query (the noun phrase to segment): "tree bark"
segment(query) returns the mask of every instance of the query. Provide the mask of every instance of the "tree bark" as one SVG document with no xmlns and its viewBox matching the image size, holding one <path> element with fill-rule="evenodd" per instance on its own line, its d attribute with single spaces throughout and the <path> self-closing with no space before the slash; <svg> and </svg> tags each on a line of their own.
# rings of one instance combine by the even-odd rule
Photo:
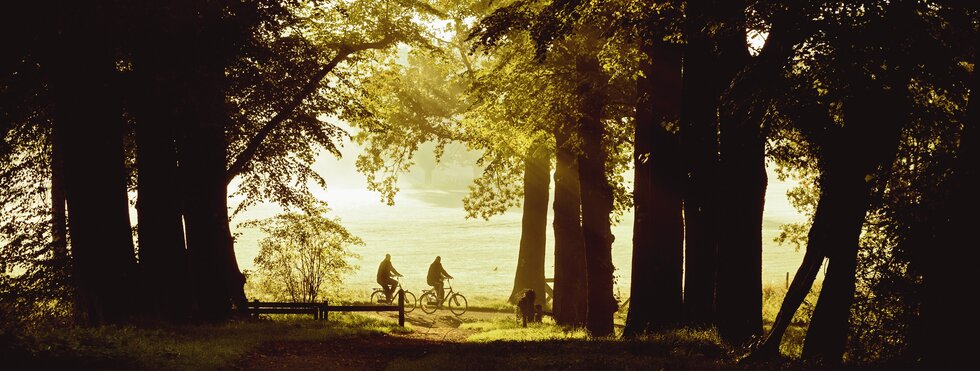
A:
<svg viewBox="0 0 980 371">
<path fill-rule="evenodd" d="M 225 178 L 227 147 L 224 132 L 227 118 L 224 113 L 224 94 L 221 90 L 223 74 L 220 68 L 197 67 L 205 70 L 200 70 L 192 77 L 186 103 L 191 115 L 186 121 L 178 140 L 179 171 L 184 202 L 183 206 L 187 248 L 189 255 L 197 318 L 206 321 L 215 321 L 230 318 L 233 303 L 243 308 L 244 295 L 243 290 L 244 279 L 238 267 L 230 231 Z"/>
<path fill-rule="evenodd" d="M 951 298 L 962 294 L 963 284 L 974 278 L 974 260 L 949 256 L 948 249 L 934 248 L 958 246 L 975 238 L 975 210 L 980 209 L 980 198 L 976 190 L 980 188 L 977 169 L 980 162 L 978 147 L 978 126 L 980 122 L 980 72 L 975 67 L 970 78 L 968 105 L 955 162 L 952 166 L 952 173 L 945 186 L 949 192 L 929 224 L 937 226 L 918 248 L 924 250 L 914 252 L 923 272 L 922 331 L 917 338 L 912 338 L 913 346 L 918 347 L 927 369 L 953 369 L 972 360 L 972 343 L 962 341 L 961 336 L 974 330 L 977 326 L 971 321 L 955 325 L 950 324 L 950 319 L 969 318 L 973 312 L 973 307 Z M 975 34 L 975 50 L 980 50 L 980 34 Z M 974 63 L 980 62 L 980 52 L 974 58 Z"/>
<path fill-rule="evenodd" d="M 67 267 L 69 257 L 68 252 L 66 201 L 62 145 L 58 140 L 53 139 L 51 151 L 51 186 L 50 190 L 51 204 L 51 220 L 52 246 L 54 254 L 54 258 L 58 261 L 60 265 Z"/>
<path fill-rule="evenodd" d="M 718 247 L 718 265 L 716 293 L 717 323 L 720 335 L 730 343 L 741 344 L 762 333 L 762 279 L 761 275 L 762 255 L 762 220 L 767 180 L 764 149 L 765 141 L 760 127 L 761 117 L 749 107 L 750 88 L 743 85 L 761 83 L 757 81 L 736 84 L 722 109 L 720 116 L 720 181 L 726 185 L 721 190 L 720 237 Z"/>
<path fill-rule="evenodd" d="M 546 145 L 540 142 L 535 142 L 528 150 L 525 160 L 524 189 L 524 201 L 521 239 L 518 264 L 512 292 L 510 298 L 510 303 L 517 303 L 525 289 L 532 289 L 536 294 L 536 304 L 546 305 L 545 259 L 548 206 L 550 187 L 551 156 Z"/>
<path fill-rule="evenodd" d="M 72 263 L 68 248 L 68 231 L 67 204 L 64 169 L 63 146 L 58 138 L 57 128 L 51 138 L 51 181 L 50 193 L 51 209 L 51 231 L 52 239 L 51 243 L 52 255 L 51 259 L 53 274 L 58 275 L 58 280 L 67 286 L 72 282 Z M 79 299 L 75 290 L 65 287 L 63 291 L 65 295 L 61 298 L 71 305 L 74 320 L 79 323 L 84 323 L 84 318 L 78 309 Z"/>
<path fill-rule="evenodd" d="M 852 92 L 853 98 L 845 102 L 845 127 L 815 136 L 811 139 L 819 150 L 818 159 L 821 172 L 819 183 L 820 197 L 808 237 L 807 251 L 782 304 L 773 326 L 765 341 L 752 356 L 771 357 L 777 355 L 782 336 L 812 286 L 824 257 L 830 257 L 830 263 L 817 306 L 820 310 L 820 315 L 816 310 L 809 326 L 804 351 L 809 358 L 821 358 L 836 363 L 840 362 L 847 336 L 850 304 L 853 299 L 856 256 L 861 229 L 871 201 L 871 186 L 866 177 L 876 172 L 878 167 L 890 165 L 896 153 L 900 129 L 905 121 L 900 110 L 887 108 L 904 106 L 902 97 L 883 89 Z M 824 127 L 836 127 L 824 107 L 822 112 L 809 113 L 807 117 L 821 117 L 825 122 Z M 877 122 L 885 123 L 885 127 L 875 126 Z"/>
<path fill-rule="evenodd" d="M 634 194 L 635 212 L 630 305 L 623 336 L 632 337 L 654 330 L 678 324 L 681 320 L 682 303 L 683 247 L 682 194 L 683 173 L 678 135 L 670 129 L 677 126 L 681 107 L 681 54 L 678 48 L 662 45 L 643 45 L 642 50 L 650 58 L 640 66 L 646 77 L 637 81 L 638 96 L 636 108 L 635 149 L 635 183 Z"/>
<path fill-rule="evenodd" d="M 695 0 L 687 3 L 685 26 L 688 36 L 688 43 L 684 52 L 683 69 L 683 91 L 680 134 L 687 166 L 687 182 L 684 195 L 685 261 L 684 278 L 684 320 L 691 325 L 704 326 L 714 323 L 715 282 L 717 266 L 718 202 L 718 118 L 717 114 L 719 101 L 718 74 L 714 65 L 713 48 L 706 32 L 709 22 L 710 2 Z"/>
<path fill-rule="evenodd" d="M 147 315 L 157 319 L 180 322 L 188 319 L 190 312 L 190 299 L 189 274 L 181 209 L 181 198 L 176 147 L 176 134 L 179 117 L 175 112 L 180 106 L 175 85 L 179 84 L 180 74 L 173 66 L 179 62 L 171 59 L 179 54 L 166 37 L 152 37 L 145 42 L 153 41 L 154 48 L 133 53 L 138 95 L 135 100 L 133 110 L 136 117 L 136 136 L 137 188 L 138 197 L 137 206 L 139 255 Z"/>
<path fill-rule="evenodd" d="M 554 218 L 553 225 L 555 241 L 555 258 L 553 312 L 556 323 L 560 325 L 577 327 L 585 325 L 587 306 L 587 278 L 585 258 L 585 251 L 581 221 L 581 201 L 576 150 L 572 148 L 573 124 L 567 120 L 555 126 L 556 164 L 554 177 L 555 183 Z"/>
<path fill-rule="evenodd" d="M 114 47 L 105 9 L 91 9 L 87 6 L 71 6 L 55 9 L 54 26 L 61 31 L 45 53 L 46 68 L 50 70 L 50 87 L 54 104 L 55 138 L 63 150 L 64 189 L 67 201 L 68 223 L 72 238 L 73 277 L 78 301 L 76 308 L 83 322 L 90 324 L 120 323 L 131 317 L 133 305 L 131 297 L 136 276 L 136 264 L 130 226 L 126 188 L 127 178 L 123 147 L 123 124 L 117 77 L 113 56 Z"/>
<path fill-rule="evenodd" d="M 840 192 L 844 194 L 841 207 L 850 210 L 852 214 L 844 215 L 836 222 L 841 223 L 841 229 L 834 234 L 837 240 L 826 249 L 829 260 L 827 272 L 808 330 L 803 349 L 803 357 L 835 364 L 842 362 L 849 330 L 850 308 L 855 294 L 857 255 L 862 224 L 871 202 L 872 176 L 891 166 L 897 153 L 900 133 L 909 120 L 907 112 L 895 107 L 909 107 L 911 103 L 905 96 L 907 80 L 900 80 L 900 85 L 887 89 L 878 85 L 852 93 L 854 97 L 845 102 L 844 111 L 845 125 L 840 137 L 828 147 L 831 152 L 826 171 L 829 178 L 833 171 L 840 171 Z M 877 85 L 878 81 L 867 81 L 867 84 Z"/>
<path fill-rule="evenodd" d="M 613 204 L 612 189 L 607 176 L 607 154 L 603 144 L 605 129 L 601 119 L 606 97 L 602 88 L 601 69 L 598 58 L 594 56 L 577 57 L 576 68 L 582 80 L 578 88 L 581 118 L 578 123 L 579 135 L 582 141 L 582 153 L 579 158 L 579 176 L 581 189 L 582 211 L 582 223 L 588 279 L 588 304 L 586 328 L 595 337 L 612 335 L 613 331 L 613 317 L 618 305 L 613 295 L 613 286 L 612 277 L 614 269 L 611 256 L 611 247 L 614 237 L 611 232 L 610 216 Z"/>
<path fill-rule="evenodd" d="M 762 220 L 767 182 L 765 163 L 765 137 L 762 127 L 766 107 L 765 100 L 767 91 L 781 82 L 784 64 L 792 54 L 792 47 L 803 39 L 802 25 L 786 22 L 797 19 L 784 14 L 777 15 L 764 47 L 757 57 L 750 57 L 746 43 L 745 26 L 745 3 L 740 1 L 714 3 L 719 10 L 720 29 L 718 33 L 719 65 L 723 66 L 720 81 L 727 81 L 719 108 L 719 162 L 718 183 L 724 184 L 719 193 L 719 212 L 718 267 L 716 279 L 715 316 L 720 336 L 731 344 L 743 344 L 762 333 Z"/>
</svg>

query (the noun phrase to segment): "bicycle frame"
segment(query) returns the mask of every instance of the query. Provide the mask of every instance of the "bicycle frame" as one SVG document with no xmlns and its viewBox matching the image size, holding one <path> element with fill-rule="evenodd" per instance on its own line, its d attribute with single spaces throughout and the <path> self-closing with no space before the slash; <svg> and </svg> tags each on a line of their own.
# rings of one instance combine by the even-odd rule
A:
<svg viewBox="0 0 980 371">
<path fill-rule="evenodd" d="M 443 298 L 439 301 L 438 305 L 442 305 L 454 294 L 458 294 L 458 292 L 453 291 L 451 284 L 451 279 L 444 279 L 447 283 L 447 288 L 445 289 Z M 431 288 L 421 293 L 420 297 L 428 293 L 435 293 L 435 288 Z"/>
<path fill-rule="evenodd" d="M 400 277 L 394 277 L 397 283 L 393 288 L 390 297 L 387 295 L 385 295 L 387 303 L 392 303 L 397 298 L 397 294 L 398 290 L 404 290 L 400 282 Z M 373 292 L 380 292 L 384 294 L 384 287 L 375 287 Z"/>
</svg>

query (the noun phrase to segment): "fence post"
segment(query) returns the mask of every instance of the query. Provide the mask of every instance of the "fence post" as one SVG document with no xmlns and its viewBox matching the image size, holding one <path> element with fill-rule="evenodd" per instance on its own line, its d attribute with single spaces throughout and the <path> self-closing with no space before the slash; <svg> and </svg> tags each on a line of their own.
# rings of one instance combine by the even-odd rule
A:
<svg viewBox="0 0 980 371">
<path fill-rule="evenodd" d="M 400 288 L 398 294 L 399 316 L 399 326 L 404 327 L 405 318 L 404 295 L 404 291 Z"/>
<path fill-rule="evenodd" d="M 250 311 L 250 313 L 251 317 L 258 318 L 259 306 L 258 304 L 259 300 L 257 299 L 253 299 L 254 309 Z"/>
<path fill-rule="evenodd" d="M 324 299 L 322 308 L 322 312 L 321 319 L 325 321 L 329 320 L 328 316 L 329 314 L 329 307 L 328 300 Z"/>
</svg>

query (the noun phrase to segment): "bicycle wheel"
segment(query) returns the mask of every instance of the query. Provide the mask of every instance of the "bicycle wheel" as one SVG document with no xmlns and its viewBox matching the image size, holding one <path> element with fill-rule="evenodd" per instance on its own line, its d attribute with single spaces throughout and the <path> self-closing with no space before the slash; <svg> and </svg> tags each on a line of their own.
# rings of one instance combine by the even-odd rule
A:
<svg viewBox="0 0 980 371">
<path fill-rule="evenodd" d="M 372 293 L 372 294 L 370 298 L 370 303 L 375 305 L 380 304 L 386 304 L 387 302 L 383 291 L 377 290 Z"/>
<path fill-rule="evenodd" d="M 467 299 L 463 295 L 459 294 L 453 294 L 448 300 L 448 306 L 451 312 L 457 316 L 460 316 L 464 314 L 468 308 Z"/>
<path fill-rule="evenodd" d="M 431 292 L 425 292 L 419 299 L 419 305 L 424 312 L 430 314 L 434 313 L 437 309 L 438 305 L 438 301 L 436 295 Z"/>
<path fill-rule="evenodd" d="M 417 300 L 416 296 L 412 293 L 408 291 L 404 291 L 404 304 L 406 313 L 411 312 L 416 308 L 417 304 Z"/>
</svg>

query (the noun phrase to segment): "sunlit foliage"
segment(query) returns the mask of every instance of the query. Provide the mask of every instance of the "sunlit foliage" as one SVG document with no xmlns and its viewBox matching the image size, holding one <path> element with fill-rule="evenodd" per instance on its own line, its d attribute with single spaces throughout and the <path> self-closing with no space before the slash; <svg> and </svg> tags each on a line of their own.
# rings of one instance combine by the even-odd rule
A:
<svg viewBox="0 0 980 371">
<path fill-rule="evenodd" d="M 285 213 L 268 219 L 245 223 L 246 226 L 259 228 L 266 236 L 259 242 L 260 251 L 254 261 L 257 269 L 255 278 L 264 292 L 274 295 L 277 299 L 298 302 L 316 302 L 332 292 L 343 282 L 343 278 L 357 268 L 349 261 L 360 257 L 349 249 L 354 246 L 363 245 L 363 241 L 346 230 L 337 219 L 330 219 L 323 215 L 327 210 L 320 209 L 314 214 Z"/>
</svg>

